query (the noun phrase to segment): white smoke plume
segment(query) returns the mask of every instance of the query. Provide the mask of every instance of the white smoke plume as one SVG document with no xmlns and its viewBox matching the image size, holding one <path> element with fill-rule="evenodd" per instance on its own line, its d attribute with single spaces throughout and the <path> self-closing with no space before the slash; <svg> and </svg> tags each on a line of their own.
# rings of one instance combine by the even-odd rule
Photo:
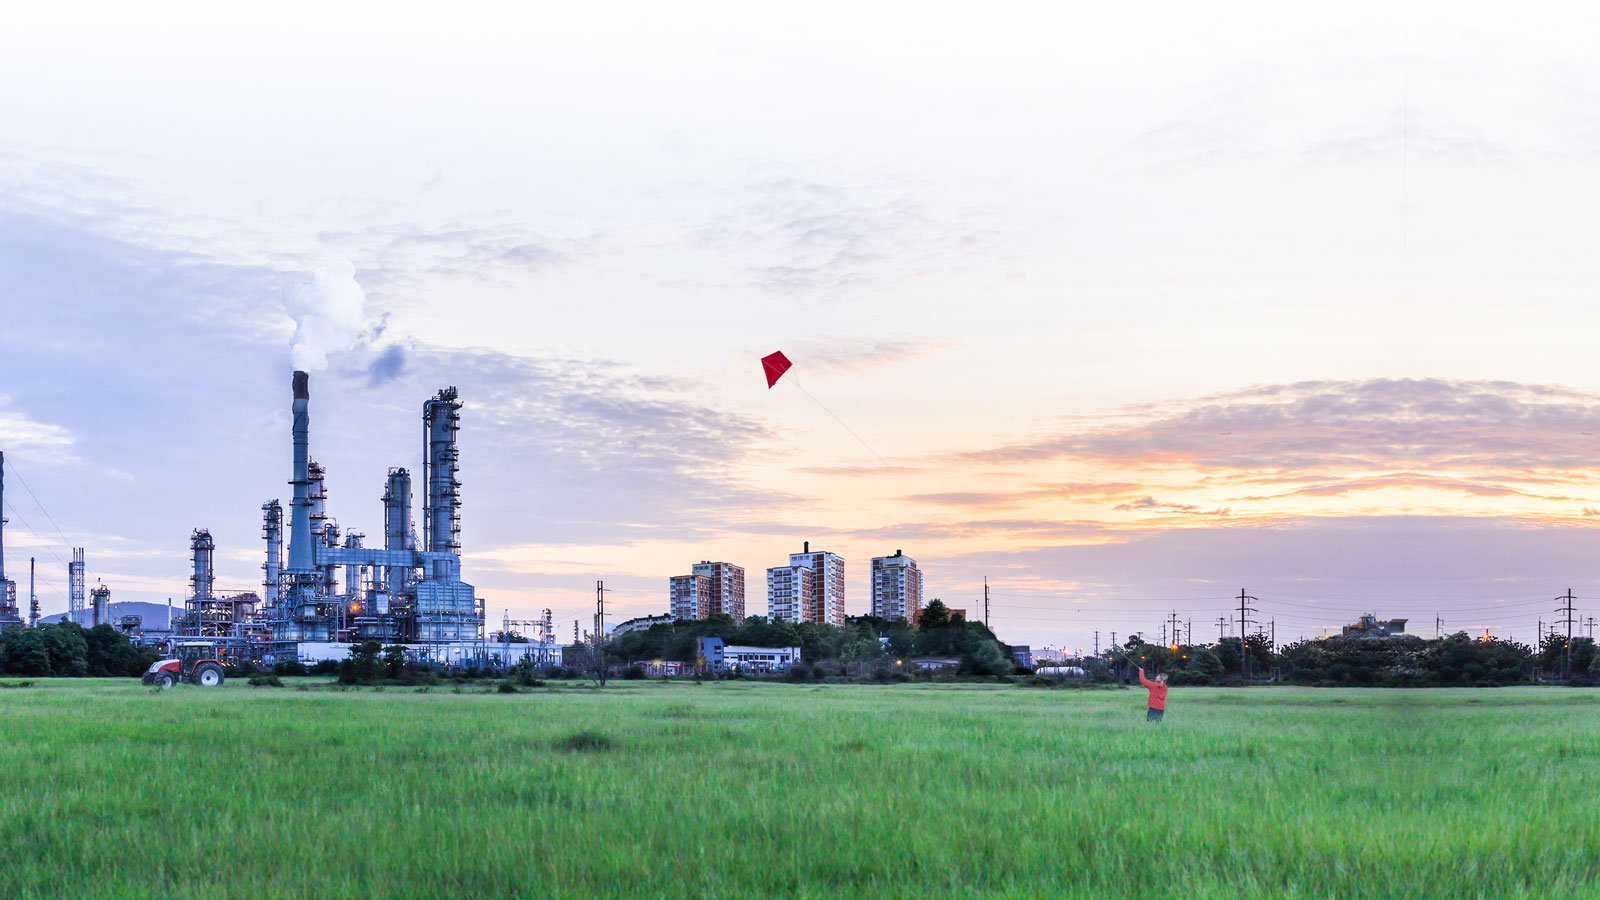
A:
<svg viewBox="0 0 1600 900">
<path fill-rule="evenodd" d="M 284 295 L 285 310 L 296 323 L 291 348 L 294 368 L 310 372 L 326 368 L 328 355 L 350 348 L 360 336 L 365 308 L 365 292 L 356 280 L 353 265 L 348 261 L 339 261 L 318 268 L 307 281 L 293 287 Z"/>
</svg>

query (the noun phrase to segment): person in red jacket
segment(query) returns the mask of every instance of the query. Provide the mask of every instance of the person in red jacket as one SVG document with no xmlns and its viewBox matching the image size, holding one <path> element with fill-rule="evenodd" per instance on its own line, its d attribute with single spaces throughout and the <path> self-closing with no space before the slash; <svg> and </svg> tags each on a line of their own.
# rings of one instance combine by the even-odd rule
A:
<svg viewBox="0 0 1600 900">
<path fill-rule="evenodd" d="M 1164 673 L 1158 675 L 1155 681 L 1147 680 L 1144 670 L 1141 666 L 1138 670 L 1140 683 L 1149 690 L 1147 717 L 1147 722 L 1159 722 L 1163 720 L 1165 703 L 1168 690 L 1167 681 L 1168 676 Z"/>
</svg>

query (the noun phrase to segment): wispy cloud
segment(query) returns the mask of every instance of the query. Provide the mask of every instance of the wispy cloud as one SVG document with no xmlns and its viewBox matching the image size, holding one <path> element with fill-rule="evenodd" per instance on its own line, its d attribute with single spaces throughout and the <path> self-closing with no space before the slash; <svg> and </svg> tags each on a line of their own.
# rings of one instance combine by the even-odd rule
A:
<svg viewBox="0 0 1600 900">
<path fill-rule="evenodd" d="M 1199 505 L 1177 503 L 1169 501 L 1158 501 L 1153 497 L 1147 496 L 1142 498 L 1117 505 L 1113 508 L 1118 511 L 1145 511 L 1215 516 L 1225 516 L 1230 515 L 1231 509 L 1221 508 L 1203 512 Z"/>
<path fill-rule="evenodd" d="M 1142 466 L 1185 465 L 1203 469 L 1290 469 L 1337 466 L 1425 469 L 1446 466 L 1482 466 L 1524 470 L 1588 468 L 1600 458 L 1600 396 L 1557 387 L 1500 382 L 1466 382 L 1437 379 L 1374 379 L 1362 381 L 1322 381 L 1260 387 L 1205 399 L 1187 408 L 1106 429 L 1080 431 L 968 454 L 969 459 L 988 462 L 1073 458 Z"/>
<path fill-rule="evenodd" d="M 992 216 L 978 209 L 944 209 L 926 197 L 921 185 L 887 180 L 844 186 L 789 176 L 761 179 L 745 185 L 731 211 L 695 230 L 692 240 L 702 248 L 747 259 L 746 270 L 757 284 L 776 293 L 824 294 L 938 270 L 959 269 L 973 259 L 995 255 L 1004 242 Z"/>
<path fill-rule="evenodd" d="M 786 355 L 803 371 L 815 370 L 850 373 L 889 365 L 921 356 L 948 346 L 948 342 L 874 339 L 839 335 L 806 339 L 794 343 L 785 348 Z"/>
</svg>

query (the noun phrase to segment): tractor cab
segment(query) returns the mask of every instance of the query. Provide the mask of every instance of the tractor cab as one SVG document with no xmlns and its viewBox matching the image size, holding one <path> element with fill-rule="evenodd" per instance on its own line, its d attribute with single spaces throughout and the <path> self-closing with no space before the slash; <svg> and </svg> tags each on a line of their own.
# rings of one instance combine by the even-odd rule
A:
<svg viewBox="0 0 1600 900">
<path fill-rule="evenodd" d="M 174 647 L 174 656 L 156 661 L 144 674 L 142 684 L 166 688 L 181 682 L 210 687 L 221 686 L 224 680 L 224 669 L 217 657 L 217 643 L 208 641 L 187 641 L 177 643 Z"/>
</svg>

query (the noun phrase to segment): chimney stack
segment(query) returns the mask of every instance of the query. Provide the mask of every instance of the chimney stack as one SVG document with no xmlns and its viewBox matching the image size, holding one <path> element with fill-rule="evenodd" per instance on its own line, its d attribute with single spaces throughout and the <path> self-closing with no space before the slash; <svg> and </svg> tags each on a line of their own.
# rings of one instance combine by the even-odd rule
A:
<svg viewBox="0 0 1600 900">
<path fill-rule="evenodd" d="M 290 544 L 287 572 L 310 575 L 315 569 L 310 517 L 311 510 L 308 439 L 309 423 L 308 405 L 309 401 L 308 373 L 296 370 L 292 378 L 293 402 L 292 406 L 293 476 L 290 483 L 293 487 L 291 510 Z"/>
</svg>

